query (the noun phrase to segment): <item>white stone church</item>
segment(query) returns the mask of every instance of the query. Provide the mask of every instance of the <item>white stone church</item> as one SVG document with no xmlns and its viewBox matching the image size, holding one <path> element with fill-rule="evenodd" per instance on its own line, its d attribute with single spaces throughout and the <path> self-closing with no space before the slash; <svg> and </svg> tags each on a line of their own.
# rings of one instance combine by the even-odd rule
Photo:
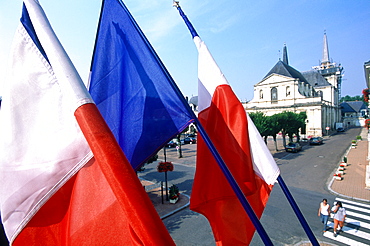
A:
<svg viewBox="0 0 370 246">
<path fill-rule="evenodd" d="M 342 77 L 343 75 L 343 69 L 340 64 L 338 65 L 330 61 L 327 38 L 326 34 L 324 34 L 322 62 L 320 66 L 312 67 L 312 70 L 301 73 L 288 64 L 287 46 L 284 46 L 283 53 L 283 61 L 279 60 L 276 64 L 258 84 L 254 85 L 254 96 L 252 100 L 243 104 L 247 112 L 262 112 L 269 116 L 275 114 L 285 111 L 292 111 L 296 113 L 306 112 L 307 116 L 306 125 L 306 135 L 321 136 L 335 130 L 335 122 L 341 122 L 341 112 L 339 104 Z"/>
</svg>

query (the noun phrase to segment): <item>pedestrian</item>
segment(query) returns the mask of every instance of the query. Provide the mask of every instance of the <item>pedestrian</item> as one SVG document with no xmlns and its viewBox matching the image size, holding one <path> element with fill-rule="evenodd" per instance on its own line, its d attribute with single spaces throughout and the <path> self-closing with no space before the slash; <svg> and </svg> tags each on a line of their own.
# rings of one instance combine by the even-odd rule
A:
<svg viewBox="0 0 370 246">
<path fill-rule="evenodd" d="M 346 216 L 346 212 L 345 208 L 343 208 L 342 204 L 339 200 L 336 204 L 336 205 L 333 210 L 334 216 L 334 237 L 338 236 L 337 235 L 337 228 L 339 224 L 339 231 L 342 230 Z"/>
<path fill-rule="evenodd" d="M 327 199 L 323 199 L 321 203 L 320 204 L 318 212 L 318 216 L 320 217 L 321 221 L 324 225 L 323 230 L 323 232 L 326 232 L 327 224 L 330 214 L 330 206 L 327 202 Z"/>
</svg>

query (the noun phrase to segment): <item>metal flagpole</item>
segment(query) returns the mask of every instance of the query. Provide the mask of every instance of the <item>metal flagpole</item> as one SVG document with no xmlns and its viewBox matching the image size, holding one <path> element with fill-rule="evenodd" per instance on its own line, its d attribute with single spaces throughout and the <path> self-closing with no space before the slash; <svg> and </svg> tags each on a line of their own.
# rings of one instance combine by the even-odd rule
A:
<svg viewBox="0 0 370 246">
<path fill-rule="evenodd" d="M 195 122 L 197 124 L 197 128 L 203 139 L 215 158 L 218 164 L 222 171 L 232 188 L 238 198 L 240 202 L 256 229 L 265 245 L 273 245 L 271 240 L 268 236 L 262 225 L 259 220 L 245 196 L 241 189 L 235 180 L 230 171 L 214 146 L 202 125 L 200 123 L 198 119 L 196 119 Z"/>
<path fill-rule="evenodd" d="M 198 129 L 215 158 L 223 172 L 229 182 L 244 208 L 254 225 L 265 245 L 273 245 L 271 241 L 254 212 L 235 180 L 209 138 L 202 126 L 196 117 L 195 123 L 197 123 Z M 291 205 L 306 233 L 311 242 L 315 246 L 319 246 L 319 244 L 302 214 L 294 199 L 290 193 L 281 176 L 279 174 L 278 181 L 284 193 Z M 177 8 L 181 16 L 184 20 L 193 38 L 198 35 L 195 29 L 181 8 L 178 1 L 173 1 L 173 6 Z"/>
<path fill-rule="evenodd" d="M 230 171 L 226 165 L 211 141 L 205 130 L 196 117 L 195 122 L 197 126 L 199 132 L 202 136 L 206 144 L 215 158 L 218 164 L 228 181 L 239 200 L 244 209 L 248 215 L 260 236 L 265 245 L 273 245 L 271 240 L 262 226 L 259 220 L 239 186 L 232 175 Z M 193 38 L 198 35 L 196 31 L 184 13 L 179 5 L 179 1 L 174 1 L 173 6 L 177 8 L 180 14 L 184 20 Z"/>
<path fill-rule="evenodd" d="M 319 244 L 316 238 L 310 228 L 294 199 L 285 183 L 280 174 L 277 179 L 279 184 L 281 187 L 285 195 L 293 209 L 296 215 L 312 244 L 312 245 L 317 246 L 319 246 Z"/>
</svg>

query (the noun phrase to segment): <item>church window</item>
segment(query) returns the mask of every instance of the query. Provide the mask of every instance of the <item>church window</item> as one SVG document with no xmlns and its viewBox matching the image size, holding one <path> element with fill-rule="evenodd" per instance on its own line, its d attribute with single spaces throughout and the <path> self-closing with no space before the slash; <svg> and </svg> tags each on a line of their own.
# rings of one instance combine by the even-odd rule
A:
<svg viewBox="0 0 370 246">
<path fill-rule="evenodd" d="M 278 99 L 278 97 L 277 88 L 275 87 L 274 86 L 271 90 L 271 100 L 273 103 L 277 103 Z"/>
<path fill-rule="evenodd" d="M 318 96 L 322 98 L 320 99 L 323 100 L 323 93 L 320 89 L 318 92 Z"/>
<path fill-rule="evenodd" d="M 259 92 L 259 98 L 262 99 L 263 99 L 263 92 L 262 88 Z"/>
<path fill-rule="evenodd" d="M 286 89 L 286 97 L 290 96 L 290 86 L 287 86 Z"/>
</svg>

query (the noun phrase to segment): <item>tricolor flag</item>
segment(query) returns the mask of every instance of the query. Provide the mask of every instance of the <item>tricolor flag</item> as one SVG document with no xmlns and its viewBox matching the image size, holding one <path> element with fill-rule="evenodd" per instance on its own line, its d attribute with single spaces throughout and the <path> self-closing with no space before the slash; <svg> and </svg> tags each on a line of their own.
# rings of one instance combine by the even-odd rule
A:
<svg viewBox="0 0 370 246">
<path fill-rule="evenodd" d="M 273 186 L 280 172 L 274 160 L 253 123 L 247 115 L 245 110 L 236 96 L 205 45 L 199 37 L 195 36 L 194 41 L 199 53 L 198 68 L 198 94 L 199 120 L 241 189 L 247 198 L 255 213 L 259 217 L 261 216 Z M 197 164 L 190 205 L 191 209 L 206 216 L 212 228 L 217 245 L 248 245 L 252 239 L 255 229 L 248 216 L 208 148 L 200 137 L 197 148 Z"/>
<path fill-rule="evenodd" d="M 0 134 L 0 194 L 1 218 L 10 244 L 17 245 L 175 245 L 155 210 L 132 168 L 97 109 L 78 74 L 58 40 L 37 0 L 25 0 L 20 24 L 15 35 L 12 48 L 5 91 L 0 116 L 1 123 Z"/>
<path fill-rule="evenodd" d="M 91 70 L 91 77 L 89 90 L 99 109 L 134 169 L 138 169 L 143 163 L 165 145 L 172 138 L 183 131 L 193 120 L 190 108 L 166 69 L 124 4 L 121 0 L 104 0 L 96 41 Z"/>
</svg>

